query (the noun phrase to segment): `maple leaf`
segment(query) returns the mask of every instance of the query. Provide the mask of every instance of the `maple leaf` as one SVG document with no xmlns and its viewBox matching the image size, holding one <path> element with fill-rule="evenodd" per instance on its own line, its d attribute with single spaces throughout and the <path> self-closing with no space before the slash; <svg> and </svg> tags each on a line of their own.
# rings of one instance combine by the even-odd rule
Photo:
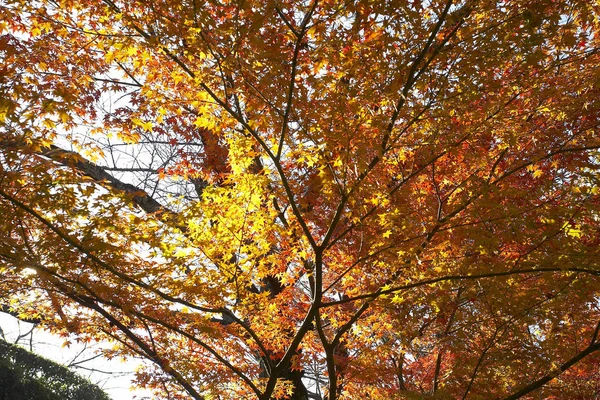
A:
<svg viewBox="0 0 600 400">
<path fill-rule="evenodd" d="M 597 395 L 598 322 L 600 202 L 598 186 L 600 91 L 598 82 L 600 15 L 590 2 L 552 1 L 354 1 L 212 2 L 196 8 L 185 2 L 61 2 L 16 0 L 2 10 L 0 48 L 3 58 L 0 94 L 0 306 L 19 317 L 40 320 L 45 328 L 87 341 L 113 341 L 109 356 L 144 357 L 153 365 L 138 374 L 138 384 L 156 392 L 157 398 L 392 398 L 514 398 L 530 396 L 563 399 Z"/>
</svg>

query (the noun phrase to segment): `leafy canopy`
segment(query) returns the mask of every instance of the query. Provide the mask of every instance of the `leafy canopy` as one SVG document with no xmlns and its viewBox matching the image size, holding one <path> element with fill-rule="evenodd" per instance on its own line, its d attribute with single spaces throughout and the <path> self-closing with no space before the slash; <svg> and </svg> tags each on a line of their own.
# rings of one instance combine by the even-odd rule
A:
<svg viewBox="0 0 600 400">
<path fill-rule="evenodd" d="M 438 398 L 590 398 L 598 394 L 600 194 L 600 4 L 595 0 L 268 1 L 6 0 L 0 4 L 0 214 L 0 289 L 2 305 L 25 318 L 39 318 L 50 331 L 75 334 L 80 341 L 112 340 L 115 344 L 106 356 L 143 356 L 153 364 L 138 374 L 137 383 L 167 398 L 349 399 Z"/>
</svg>

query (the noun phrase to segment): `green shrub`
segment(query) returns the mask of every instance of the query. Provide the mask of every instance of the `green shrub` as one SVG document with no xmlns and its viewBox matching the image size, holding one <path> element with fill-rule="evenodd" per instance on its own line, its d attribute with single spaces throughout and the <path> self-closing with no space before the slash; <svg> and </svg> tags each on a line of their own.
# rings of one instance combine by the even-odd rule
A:
<svg viewBox="0 0 600 400">
<path fill-rule="evenodd" d="M 63 366 L 27 351 L 19 347 L 0 340 L 0 400 L 110 400 L 109 396 L 96 385 L 81 377 Z"/>
</svg>

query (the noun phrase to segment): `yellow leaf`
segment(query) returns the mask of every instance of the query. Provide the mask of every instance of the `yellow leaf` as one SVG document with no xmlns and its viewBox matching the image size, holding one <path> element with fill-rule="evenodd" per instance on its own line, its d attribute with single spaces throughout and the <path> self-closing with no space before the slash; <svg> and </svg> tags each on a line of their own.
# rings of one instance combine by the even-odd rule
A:
<svg viewBox="0 0 600 400">
<path fill-rule="evenodd" d="M 579 229 L 572 228 L 567 230 L 567 235 L 576 238 L 580 238 L 582 235 L 582 231 Z"/>
<path fill-rule="evenodd" d="M 49 129 L 52 129 L 56 127 L 56 125 L 53 121 L 49 119 L 45 119 L 42 123 L 42 125 Z"/>
<path fill-rule="evenodd" d="M 404 298 L 401 296 L 397 294 L 395 294 L 392 299 L 392 303 L 395 304 L 402 304 L 404 302 Z"/>
<path fill-rule="evenodd" d="M 104 58 L 107 63 L 111 63 L 115 58 L 115 52 L 113 51 L 108 51 L 104 56 Z"/>
<path fill-rule="evenodd" d="M 132 121 L 135 125 L 139 126 L 146 131 L 152 131 L 153 127 L 153 123 L 149 121 L 147 121 L 145 122 L 139 119 L 135 118 L 133 118 Z"/>
<path fill-rule="evenodd" d="M 70 119 L 70 118 L 69 114 L 63 111 L 59 112 L 59 114 L 60 120 L 64 123 L 67 123 Z"/>
<path fill-rule="evenodd" d="M 177 258 L 183 258 L 187 257 L 193 253 L 193 250 L 190 248 L 180 248 L 175 252 L 174 256 Z"/>
<path fill-rule="evenodd" d="M 175 84 L 176 84 L 180 83 L 183 79 L 183 75 L 177 71 L 173 71 L 171 74 L 171 78 L 174 80 Z"/>
<path fill-rule="evenodd" d="M 194 125 L 198 128 L 200 128 L 213 129 L 215 125 L 210 119 L 206 118 L 203 116 L 198 116 L 194 121 Z"/>
</svg>

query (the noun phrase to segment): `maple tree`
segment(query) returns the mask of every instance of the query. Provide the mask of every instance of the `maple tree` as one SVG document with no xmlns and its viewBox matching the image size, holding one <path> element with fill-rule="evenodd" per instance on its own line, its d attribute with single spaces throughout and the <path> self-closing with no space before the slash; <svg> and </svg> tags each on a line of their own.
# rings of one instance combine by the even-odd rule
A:
<svg viewBox="0 0 600 400">
<path fill-rule="evenodd" d="M 0 5 L 2 72 L 0 83 L 0 291 L 4 308 L 23 318 L 39 319 L 45 328 L 86 341 L 111 340 L 116 344 L 105 356 L 142 356 L 153 364 L 138 373 L 137 383 L 167 398 L 284 398 L 303 399 L 518 398 L 587 399 L 599 395 L 600 264 L 600 3 L 587 0 L 216 1 L 6 0 Z"/>
</svg>

